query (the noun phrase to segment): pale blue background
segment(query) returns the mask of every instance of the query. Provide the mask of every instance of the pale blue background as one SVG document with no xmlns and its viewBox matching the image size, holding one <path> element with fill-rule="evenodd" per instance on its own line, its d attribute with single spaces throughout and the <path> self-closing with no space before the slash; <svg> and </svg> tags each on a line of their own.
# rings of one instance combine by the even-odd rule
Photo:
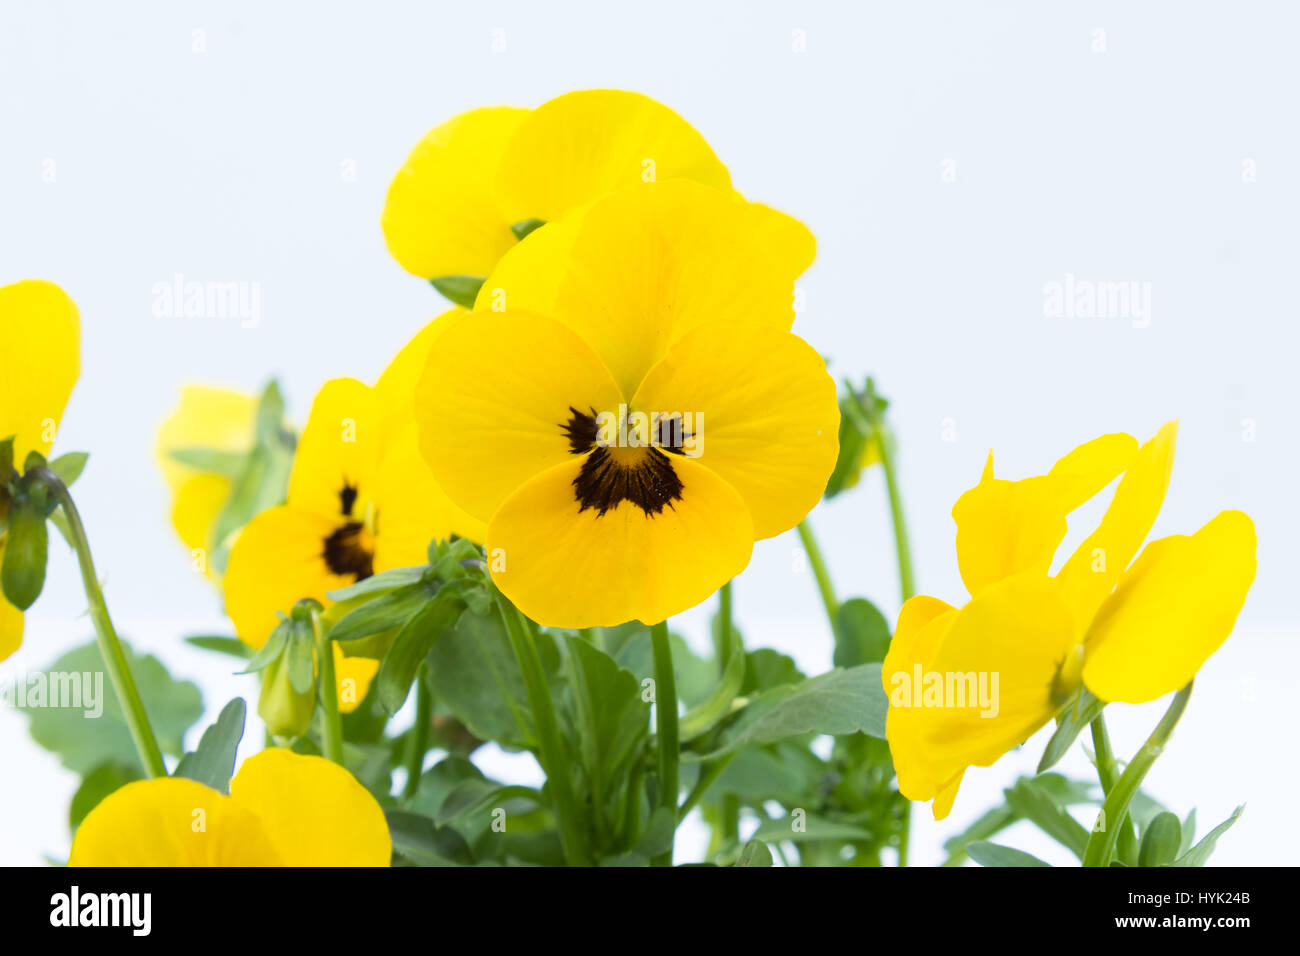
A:
<svg viewBox="0 0 1300 956">
<path fill-rule="evenodd" d="M 1250 806 L 1217 855 L 1219 863 L 1292 862 L 1298 847 L 1290 800 L 1297 783 L 1293 734 L 1297 673 L 1296 264 L 1300 259 L 1295 5 L 1287 3 L 689 3 L 0 3 L 0 283 L 35 275 L 59 281 L 81 305 L 85 367 L 58 445 L 93 453 L 77 492 L 119 627 L 203 686 L 210 710 L 253 687 L 218 660 L 180 646 L 179 635 L 223 626 L 215 598 L 171 533 L 162 482 L 152 463 L 153 433 L 185 382 L 198 380 L 253 389 L 277 373 L 299 419 L 322 380 L 340 374 L 370 379 L 443 302 L 388 258 L 377 222 L 388 181 L 423 131 L 464 109 L 492 103 L 532 105 L 569 89 L 608 85 L 643 91 L 679 109 L 711 142 L 745 193 L 803 217 L 820 241 L 798 329 L 848 375 L 874 373 L 894 405 L 921 588 L 960 601 L 949 509 L 995 447 L 1000 476 L 1039 473 L 1078 442 L 1114 429 L 1147 436 L 1166 418 L 1182 418 L 1178 466 L 1157 534 L 1192 531 L 1224 506 L 1247 509 L 1258 524 L 1260 572 L 1237 633 L 1204 670 L 1182 728 L 1148 782 L 1181 813 L 1197 803 L 1204 830 L 1243 800 Z M 829 665 L 829 633 L 793 533 L 760 545 L 737 590 L 737 613 L 750 644 L 784 648 L 814 672 Z M 15 779 L 0 781 L 0 862 L 33 862 L 66 852 L 65 804 L 75 780 L 27 739 L 23 717 L 0 710 L 0 750 Z M 874 474 L 856 492 L 814 514 L 842 595 L 865 594 L 893 615 L 899 602 L 883 488 Z M 90 633 L 72 559 L 57 545 L 47 592 L 30 618 L 26 646 L 0 669 L 38 668 Z M 178 272 L 195 279 L 261 283 L 262 323 L 153 317 L 152 286 Z M 1043 285 L 1066 277 L 1151 282 L 1153 322 L 1044 318 Z M 972 772 L 950 820 L 936 827 L 918 812 L 915 861 L 936 862 L 940 840 L 980 813 L 1042 750 L 1042 738 L 990 770 Z M 1118 751 L 1131 754 L 1159 714 L 1156 707 L 1111 709 Z M 1061 863 L 1068 855 L 1025 829 L 1006 839 Z M 703 611 L 679 623 L 703 643 Z M 491 51 L 494 28 L 505 29 L 506 52 Z M 794 30 L 806 31 L 806 53 L 793 52 Z M 1089 770 L 1078 752 L 1066 769 Z"/>
</svg>

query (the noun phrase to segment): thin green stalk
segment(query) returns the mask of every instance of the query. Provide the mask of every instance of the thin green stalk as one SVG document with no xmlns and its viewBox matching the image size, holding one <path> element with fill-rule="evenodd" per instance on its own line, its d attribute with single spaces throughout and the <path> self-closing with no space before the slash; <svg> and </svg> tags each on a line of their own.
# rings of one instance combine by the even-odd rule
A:
<svg viewBox="0 0 1300 956">
<path fill-rule="evenodd" d="M 1123 820 L 1143 780 L 1163 749 L 1187 706 L 1194 683 L 1190 682 L 1176 694 L 1168 710 L 1141 749 L 1128 764 L 1123 773 L 1105 798 L 1102 810 L 1103 827 L 1092 834 L 1085 849 L 1083 866 L 1107 866 L 1112 858 L 1123 827 L 1110 825 L 1110 821 Z"/>
<path fill-rule="evenodd" d="M 143 767 L 148 777 L 166 777 L 167 771 L 161 752 L 130 670 L 126 656 L 112 622 L 94 566 L 89 543 L 81 517 L 67 488 L 57 474 L 50 469 L 42 467 L 36 473 L 58 503 L 64 514 L 71 543 L 76 553 L 99 649 Z"/>
<path fill-rule="evenodd" d="M 797 528 L 800 539 L 807 554 L 833 634 L 836 630 L 838 603 L 826 564 L 819 545 L 807 519 L 798 524 Z"/>
<path fill-rule="evenodd" d="M 433 699 L 422 664 L 416 682 L 416 717 L 408 741 L 405 759 L 407 778 L 402 797 L 408 799 L 414 797 L 418 789 L 423 770 L 424 761 L 427 751 L 433 715 Z"/>
<path fill-rule="evenodd" d="M 732 583 L 729 581 L 722 586 L 719 592 L 719 619 L 720 625 L 717 652 L 717 658 L 719 677 L 725 672 L 730 656 L 734 632 L 733 623 L 733 606 Z"/>
<path fill-rule="evenodd" d="M 679 818 L 683 818 L 695 808 L 707 791 L 737 755 L 736 751 L 703 765 L 698 780 L 679 809 Z M 735 807 L 735 817 L 739 816 L 739 803 Z M 722 805 L 726 810 L 726 797 Z M 729 828 L 724 825 L 724 830 Z"/>
<path fill-rule="evenodd" d="M 723 675 L 731 655 L 734 639 L 732 583 L 727 581 L 719 591 L 720 602 L 719 613 L 720 626 L 717 652 L 719 677 Z M 729 756 L 702 769 L 699 781 L 680 810 L 679 819 L 686 816 L 725 767 L 734 755 Z M 735 795 L 727 794 L 721 800 L 719 806 L 721 835 L 724 841 L 735 838 L 739 831 L 740 801 Z"/>
<path fill-rule="evenodd" d="M 1114 789 L 1120 775 L 1120 771 L 1112 750 L 1107 729 L 1103 715 L 1099 714 L 1091 723 L 1091 730 L 1095 753 L 1097 770 L 1104 796 L 1108 796 Z M 1135 859 L 1137 851 L 1136 842 L 1130 814 L 1125 814 L 1121 827 L 1118 843 L 1118 851 L 1122 859 Z"/>
<path fill-rule="evenodd" d="M 323 756 L 341 766 L 344 764 L 342 719 L 339 707 L 338 690 L 333 644 L 327 637 L 321 624 L 319 608 L 312 608 L 311 618 L 319 675 L 318 679 L 321 708 L 321 732 Z"/>
<path fill-rule="evenodd" d="M 551 693 L 529 623 L 498 589 L 494 588 L 498 611 L 508 636 L 525 685 L 540 750 L 539 757 L 551 791 L 564 854 L 569 865 L 587 866 L 592 864 L 590 847 L 573 791 Z"/>
<path fill-rule="evenodd" d="M 859 401 L 876 442 L 881 466 L 885 477 L 895 541 L 901 596 L 904 604 L 915 594 L 915 586 L 909 537 L 902 504 L 901 491 L 897 474 L 892 434 L 885 425 L 878 410 L 873 379 L 867 378 L 865 394 Z M 902 816 L 898 866 L 907 866 L 910 846 L 910 826 L 912 805 L 910 801 L 905 804 Z"/>
<path fill-rule="evenodd" d="M 655 705 L 658 759 L 659 806 L 671 810 L 675 827 L 680 818 L 678 808 L 679 786 L 679 753 L 678 702 L 668 626 L 666 620 L 650 627 L 655 678 Z M 652 861 L 656 866 L 671 866 L 673 853 L 671 845 L 667 851 Z"/>
</svg>

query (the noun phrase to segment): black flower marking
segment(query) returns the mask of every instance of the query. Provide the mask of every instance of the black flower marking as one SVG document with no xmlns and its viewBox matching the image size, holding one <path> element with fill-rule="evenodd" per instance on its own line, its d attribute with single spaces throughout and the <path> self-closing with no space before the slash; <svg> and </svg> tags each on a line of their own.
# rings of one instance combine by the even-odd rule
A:
<svg viewBox="0 0 1300 956">
<path fill-rule="evenodd" d="M 667 455 L 657 447 L 630 448 L 625 452 L 597 445 L 598 428 L 595 409 L 589 416 L 570 407 L 572 417 L 559 427 L 568 435 L 571 453 L 588 455 L 572 484 L 580 512 L 593 508 L 602 516 L 622 502 L 627 501 L 642 509 L 647 516 L 654 517 L 681 498 L 684 487 Z M 680 455 L 683 441 L 680 417 L 661 419 L 657 422 L 655 444 L 662 444 L 667 451 Z"/>
<path fill-rule="evenodd" d="M 362 545 L 361 536 L 364 527 L 362 523 L 353 521 L 342 525 L 327 537 L 323 544 L 323 557 L 330 570 L 335 574 L 342 576 L 353 576 L 358 581 L 373 575 L 373 554 Z"/>
</svg>

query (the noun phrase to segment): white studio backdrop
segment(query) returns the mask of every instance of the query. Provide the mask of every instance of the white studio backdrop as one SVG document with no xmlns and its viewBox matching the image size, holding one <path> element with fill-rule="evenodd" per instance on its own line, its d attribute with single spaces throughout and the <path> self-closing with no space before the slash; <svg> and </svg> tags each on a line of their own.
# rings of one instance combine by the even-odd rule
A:
<svg viewBox="0 0 1300 956">
<path fill-rule="evenodd" d="M 1147 437 L 1167 418 L 1182 419 L 1174 482 L 1154 534 L 1189 533 L 1222 508 L 1246 509 L 1259 527 L 1259 574 L 1236 633 L 1204 669 L 1179 732 L 1147 783 L 1181 815 L 1196 803 L 1203 832 L 1245 801 L 1246 813 L 1218 849 L 1216 863 L 1284 863 L 1300 850 L 1288 797 L 1299 781 L 1288 731 L 1300 680 L 1295 602 L 1297 430 L 1295 262 L 1300 261 L 1297 7 L 1292 3 L 654 3 L 49 3 L 0 2 L 0 283 L 41 276 L 63 284 L 82 309 L 83 374 L 65 417 L 57 447 L 92 453 L 76 491 L 118 629 L 203 689 L 208 720 L 231 695 L 255 696 L 252 679 L 180 642 L 181 635 L 226 629 L 216 597 L 171 532 L 166 491 L 153 459 L 154 432 L 187 381 L 256 389 L 276 374 L 299 422 L 322 381 L 343 374 L 371 381 L 401 345 L 446 303 L 387 256 L 378 220 L 389 180 L 423 132 L 462 110 L 488 104 L 534 105 L 567 90 L 600 86 L 640 90 L 676 108 L 708 138 L 745 194 L 803 218 L 820 243 L 796 329 L 831 359 L 836 375 L 876 375 L 900 435 L 902 475 L 922 591 L 960 602 L 950 506 L 977 478 L 990 447 L 1003 478 L 1039 473 L 1076 444 L 1111 430 Z M 760 544 L 736 591 L 736 613 L 748 645 L 778 647 L 812 673 L 830 666 L 830 633 L 793 533 Z M 76 780 L 27 738 L 25 716 L 0 707 L 0 863 L 32 864 L 67 854 L 66 804 Z M 864 594 L 893 616 L 899 602 L 884 488 L 878 474 L 812 516 L 841 595 Z M 25 645 L 0 671 L 37 670 L 91 635 L 72 555 L 56 543 L 46 592 L 29 617 Z M 916 813 L 915 863 L 939 862 L 942 841 L 988 808 L 1017 774 L 1033 770 L 1044 736 L 989 769 L 970 772 L 949 821 Z M 257 313 L 239 320 L 155 315 L 155 286 L 180 277 L 256 289 Z M 1065 315 L 1059 297 L 1083 283 L 1120 283 L 1131 295 L 1102 316 Z M 1117 753 L 1132 754 L 1159 716 L 1161 704 L 1110 709 Z M 1065 852 L 1026 828 L 1006 840 L 1062 864 Z M 710 607 L 683 615 L 675 626 L 704 647 Z M 489 755 L 489 771 L 537 775 L 529 758 Z M 1074 521 L 1068 547 L 1100 513 L 1094 504 Z M 703 832 L 691 827 L 679 857 L 696 854 Z M 1077 750 L 1062 769 L 1090 777 Z"/>
</svg>

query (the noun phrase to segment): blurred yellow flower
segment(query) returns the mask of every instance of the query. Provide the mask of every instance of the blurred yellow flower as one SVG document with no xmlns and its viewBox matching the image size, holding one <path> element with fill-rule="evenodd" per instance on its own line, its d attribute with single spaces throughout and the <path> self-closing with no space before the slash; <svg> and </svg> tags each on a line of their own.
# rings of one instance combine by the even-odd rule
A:
<svg viewBox="0 0 1300 956">
<path fill-rule="evenodd" d="M 346 587 L 379 571 L 426 563 L 429 542 L 456 534 L 482 541 L 483 525 L 456 508 L 439 489 L 418 450 L 413 412 L 414 382 L 435 337 L 459 314 L 456 310 L 434 321 L 402 350 L 373 388 L 350 378 L 330 381 L 318 392 L 295 455 L 285 504 L 261 512 L 242 530 L 233 545 L 223 584 L 227 611 L 242 642 L 259 650 L 279 622 L 277 612 L 287 613 L 300 599 L 313 598 L 328 606 L 328 592 Z M 364 698 L 379 662 L 363 657 L 345 657 L 335 644 L 341 711 L 351 712 Z"/>
<path fill-rule="evenodd" d="M 247 759 L 231 782 L 229 797 L 203 784 L 182 778 L 164 777 L 130 783 L 106 797 L 84 820 L 76 833 L 68 866 L 78 867 L 283 866 L 389 866 L 393 849 L 383 811 L 371 794 L 345 769 L 325 759 L 272 748 Z"/>
<path fill-rule="evenodd" d="M 13 438 L 13 462 L 20 471 L 29 453 L 35 451 L 48 457 L 59 423 L 80 371 L 80 328 L 78 308 L 60 287 L 44 280 L 27 280 L 0 287 L 0 440 Z M 10 656 L 22 644 L 23 614 L 0 595 L 0 661 Z M 4 553 L 8 515 L 0 512 L 0 563 Z"/>
<path fill-rule="evenodd" d="M 683 177 L 727 190 L 731 177 L 703 138 L 674 111 L 641 94 L 612 90 L 585 90 L 562 95 L 535 109 L 497 107 L 476 109 L 458 116 L 429 132 L 414 149 L 390 186 L 381 222 L 390 252 L 407 271 L 428 279 L 487 276 L 500 258 L 537 224 L 557 220 L 573 208 L 628 185 Z"/>
<path fill-rule="evenodd" d="M 1255 530 L 1248 515 L 1224 510 L 1192 536 L 1176 535 L 1152 541 L 1138 555 L 1162 505 L 1172 468 L 1177 427 L 1169 422 L 1144 446 L 1126 434 L 1109 434 L 1079 447 L 1057 463 L 1047 475 L 1012 482 L 993 478 L 991 455 L 980 482 L 954 505 L 959 569 L 972 598 L 960 610 L 927 595 L 906 602 L 881 673 L 885 692 L 892 697 L 886 728 L 902 794 L 914 800 L 932 800 L 935 819 L 947 816 L 966 768 L 990 765 L 1053 719 L 1083 686 L 1104 701 L 1146 702 L 1183 687 L 1231 632 L 1255 573 Z M 1067 528 L 1066 516 L 1123 473 L 1103 521 L 1053 576 L 1048 573 Z M 993 701 L 973 702 L 972 679 L 993 685 Z"/>
<path fill-rule="evenodd" d="M 212 553 L 220 543 L 213 540 L 217 518 L 230 496 L 233 480 L 229 475 L 178 460 L 177 453 L 193 450 L 230 454 L 232 458 L 245 456 L 254 444 L 257 400 L 254 396 L 226 389 L 199 385 L 188 385 L 183 388 L 179 405 L 159 428 L 156 444 L 157 460 L 173 495 L 171 517 L 178 535 L 192 552 Z M 220 577 L 214 562 L 204 561 L 204 571 L 213 577 Z"/>
<path fill-rule="evenodd" d="M 813 258 L 813 237 L 796 221 L 722 191 L 680 180 L 621 190 L 554 224 L 508 253 L 483 288 L 476 313 L 447 327 L 432 349 L 415 397 L 422 453 L 450 499 L 487 525 L 487 558 L 495 582 L 525 613 L 543 625 L 574 627 L 612 625 L 634 619 L 654 624 L 705 599 L 747 565 L 754 540 L 777 534 L 795 525 L 819 499 L 836 460 L 839 413 L 835 388 L 818 353 L 791 332 L 793 281 Z"/>
</svg>

